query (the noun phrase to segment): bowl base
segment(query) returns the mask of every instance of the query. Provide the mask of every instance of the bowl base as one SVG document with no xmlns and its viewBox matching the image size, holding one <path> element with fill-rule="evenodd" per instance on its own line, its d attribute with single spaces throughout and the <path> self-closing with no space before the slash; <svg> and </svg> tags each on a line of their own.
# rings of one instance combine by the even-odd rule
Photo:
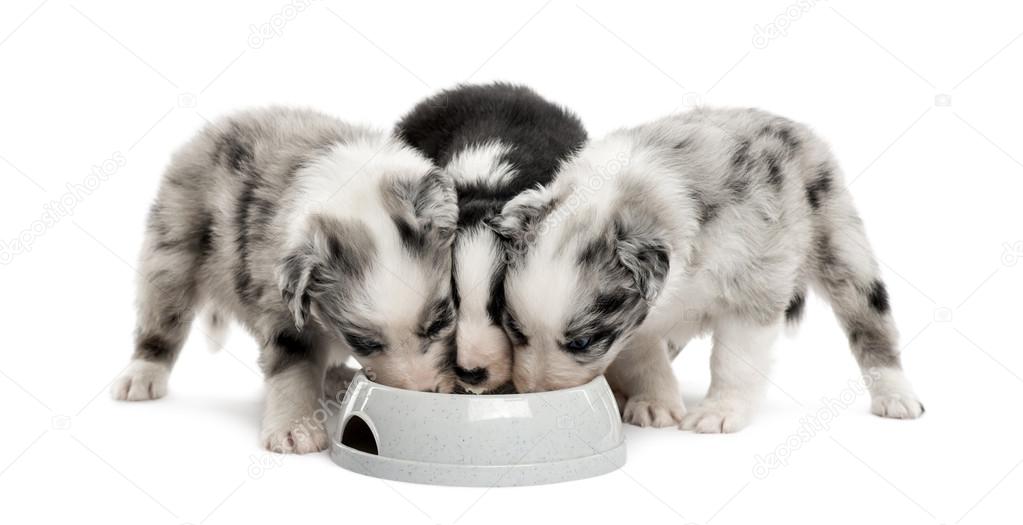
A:
<svg viewBox="0 0 1023 525">
<path fill-rule="evenodd" d="M 612 472 L 625 464 L 626 450 L 624 442 L 610 450 L 579 458 L 549 462 L 502 465 L 470 465 L 429 463 L 384 457 L 353 449 L 334 440 L 331 445 L 330 455 L 332 460 L 343 468 L 361 474 L 395 481 L 452 486 L 479 487 L 519 486 L 547 484 L 588 478 Z"/>
</svg>

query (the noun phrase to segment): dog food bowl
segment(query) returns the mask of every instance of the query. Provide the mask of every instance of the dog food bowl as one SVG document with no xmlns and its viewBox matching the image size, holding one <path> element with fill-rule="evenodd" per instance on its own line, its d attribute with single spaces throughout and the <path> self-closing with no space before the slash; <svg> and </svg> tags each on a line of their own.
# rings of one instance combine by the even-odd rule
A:
<svg viewBox="0 0 1023 525">
<path fill-rule="evenodd" d="M 394 388 L 374 383 L 360 373 L 349 386 L 331 445 L 331 458 L 342 467 L 361 474 L 397 481 L 460 486 L 518 486 L 551 483 L 597 476 L 620 468 L 626 460 L 622 423 L 614 397 L 605 379 L 601 376 L 582 386 L 543 393 L 495 395 L 477 395 L 426 393 Z"/>
</svg>

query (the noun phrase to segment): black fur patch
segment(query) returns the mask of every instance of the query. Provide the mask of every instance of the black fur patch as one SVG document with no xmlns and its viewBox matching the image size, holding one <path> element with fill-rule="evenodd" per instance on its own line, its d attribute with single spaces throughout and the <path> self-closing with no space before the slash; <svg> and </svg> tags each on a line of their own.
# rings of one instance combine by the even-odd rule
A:
<svg viewBox="0 0 1023 525">
<path fill-rule="evenodd" d="M 879 314 L 887 314 L 890 310 L 889 297 L 885 285 L 879 280 L 875 280 L 871 285 L 868 295 L 869 304 L 873 310 Z"/>
<path fill-rule="evenodd" d="M 783 182 L 782 172 L 778 158 L 773 155 L 768 155 L 766 159 L 767 169 L 767 181 L 776 191 L 781 189 Z"/>
<path fill-rule="evenodd" d="M 717 217 L 719 206 L 714 204 L 702 202 L 699 209 L 700 213 L 698 219 L 700 226 L 705 225 Z"/>
<path fill-rule="evenodd" d="M 308 362 L 314 359 L 312 342 L 308 337 L 291 330 L 285 330 L 276 334 L 273 338 L 270 347 L 273 349 L 269 353 L 266 367 L 268 376 L 276 375 L 299 363 Z"/>
<path fill-rule="evenodd" d="M 399 234 L 403 246 L 412 254 L 418 256 L 424 253 L 428 243 L 426 237 L 423 232 L 405 220 L 399 217 L 391 217 Z"/>
<path fill-rule="evenodd" d="M 606 264 L 613 258 L 615 247 L 605 236 L 598 236 L 583 247 L 577 258 L 578 264 L 582 266 L 597 266 Z"/>
<path fill-rule="evenodd" d="M 806 299 L 804 294 L 800 292 L 794 295 L 786 308 L 785 313 L 786 321 L 790 323 L 796 323 L 801 320 L 805 310 L 805 303 Z"/>
<path fill-rule="evenodd" d="M 785 149 L 786 155 L 791 156 L 801 147 L 801 142 L 793 133 L 788 124 L 780 124 L 778 125 L 766 125 L 759 131 L 759 136 L 764 137 L 773 137 L 780 141 Z"/>
<path fill-rule="evenodd" d="M 505 289 L 505 282 L 507 271 L 507 265 L 502 261 L 497 264 L 489 285 L 489 295 L 487 305 L 487 313 L 491 323 L 497 326 L 502 326 L 502 313 L 504 310 L 506 302 Z"/>
<path fill-rule="evenodd" d="M 497 141 L 510 150 L 498 160 L 513 167 L 515 172 L 499 187 L 475 188 L 462 186 L 458 188 L 460 208 L 467 202 L 476 201 L 480 196 L 496 205 L 494 211 L 500 211 L 500 205 L 526 189 L 548 183 L 562 162 L 580 149 L 587 140 L 587 135 L 578 117 L 567 110 L 546 100 L 528 87 L 504 83 L 465 85 L 444 91 L 417 104 L 396 126 L 395 134 L 405 142 L 422 152 L 439 166 L 446 166 L 460 151 Z M 473 212 L 478 219 L 487 213 Z M 461 219 L 461 224 L 471 224 Z"/>
<path fill-rule="evenodd" d="M 238 264 L 235 270 L 235 291 L 243 302 L 254 302 L 262 293 L 262 286 L 257 286 L 253 279 L 249 265 L 250 245 L 262 238 L 263 232 L 272 219 L 276 206 L 259 195 L 263 181 L 261 175 L 255 167 L 255 158 L 248 130 L 244 129 L 236 123 L 231 123 L 228 130 L 220 138 L 217 149 L 220 162 L 239 176 L 242 186 L 235 203 L 234 217 L 235 239 L 238 256 Z"/>
<path fill-rule="evenodd" d="M 735 200 L 740 201 L 746 198 L 751 183 L 749 171 L 752 161 L 750 154 L 750 150 L 751 144 L 749 140 L 743 140 L 736 147 L 732 155 L 731 162 L 731 166 L 732 170 L 728 177 L 726 185 Z"/>
<path fill-rule="evenodd" d="M 478 368 L 467 370 L 456 365 L 454 368 L 455 375 L 463 382 L 469 385 L 478 385 L 486 381 L 489 375 L 488 371 L 484 368 Z"/>
<path fill-rule="evenodd" d="M 221 134 L 217 141 L 215 150 L 216 160 L 236 173 L 247 174 L 253 165 L 254 155 L 250 142 L 246 137 L 247 132 L 237 122 L 232 122 L 227 125 L 227 130 Z"/>
<path fill-rule="evenodd" d="M 172 361 L 176 353 L 175 345 L 163 337 L 156 335 L 146 335 L 140 337 L 137 342 L 134 357 L 149 361 L 162 362 L 167 362 Z"/>
<path fill-rule="evenodd" d="M 832 186 L 832 173 L 826 168 L 821 168 L 818 172 L 815 177 L 806 187 L 806 193 L 807 199 L 812 209 L 817 210 L 819 209 L 824 198 L 830 193 Z"/>
<path fill-rule="evenodd" d="M 598 295 L 594 302 L 592 309 L 593 313 L 599 317 L 605 317 L 616 313 L 630 305 L 629 303 L 635 299 L 623 290 L 617 290 L 612 292 Z"/>
<path fill-rule="evenodd" d="M 703 194 L 697 190 L 690 189 L 689 195 L 698 211 L 697 221 L 701 227 L 712 221 L 717 215 L 719 211 L 720 205 L 715 203 L 708 202 Z"/>
<path fill-rule="evenodd" d="M 246 183 L 238 197 L 235 208 L 235 219 L 234 223 L 236 234 L 235 239 L 238 256 L 237 260 L 238 264 L 235 270 L 235 290 L 240 299 L 244 302 L 250 302 L 256 298 L 252 288 L 253 279 L 249 269 L 249 218 L 256 188 L 254 183 Z"/>
<path fill-rule="evenodd" d="M 198 246 L 198 252 L 201 259 L 205 260 L 213 253 L 215 240 L 213 222 L 214 220 L 212 214 L 206 212 L 202 215 L 199 227 Z"/>
</svg>

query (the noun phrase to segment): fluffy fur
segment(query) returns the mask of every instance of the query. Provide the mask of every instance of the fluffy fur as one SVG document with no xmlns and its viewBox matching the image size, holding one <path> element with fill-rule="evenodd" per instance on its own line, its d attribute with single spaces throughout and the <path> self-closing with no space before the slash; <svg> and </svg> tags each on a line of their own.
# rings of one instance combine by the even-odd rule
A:
<svg viewBox="0 0 1023 525">
<path fill-rule="evenodd" d="M 398 123 L 395 133 L 399 138 L 421 151 L 452 176 L 457 190 L 459 213 L 454 255 L 453 285 L 458 303 L 457 348 L 454 370 L 463 388 L 478 392 L 499 389 L 508 384 L 511 377 L 511 347 L 501 326 L 505 253 L 503 243 L 485 223 L 498 214 L 505 203 L 524 190 L 548 184 L 563 161 L 578 151 L 586 141 L 586 133 L 578 118 L 567 110 L 544 99 L 527 87 L 497 83 L 485 85 L 466 85 L 442 92 L 421 102 Z"/>
<path fill-rule="evenodd" d="M 731 432 L 744 427 L 764 390 L 771 348 L 784 322 L 798 322 L 809 285 L 829 299 L 847 334 L 853 353 L 864 374 L 870 373 L 874 413 L 903 419 L 919 416 L 924 410 L 902 372 L 888 297 L 861 223 L 835 162 L 824 143 L 803 125 L 753 109 L 698 110 L 617 132 L 585 148 L 547 188 L 525 192 L 507 204 L 494 226 L 515 249 L 505 283 L 507 302 L 503 324 L 515 345 L 514 383 L 522 391 L 550 390 L 581 384 L 603 372 L 624 400 L 624 419 L 637 425 L 676 426 L 702 432 Z M 703 403 L 686 414 L 670 364 L 678 347 L 704 332 L 713 332 L 712 384 Z"/>
<path fill-rule="evenodd" d="M 262 344 L 260 360 L 269 388 L 262 433 L 264 446 L 278 452 L 309 452 L 325 448 L 326 432 L 312 416 L 328 362 L 344 360 L 351 352 L 376 381 L 400 387 L 434 391 L 451 389 L 453 381 L 438 364 L 446 360 L 445 341 L 454 329 L 454 307 L 450 292 L 450 252 L 457 216 L 453 183 L 421 154 L 381 133 L 354 126 L 311 111 L 275 108 L 236 114 L 206 128 L 173 157 L 150 214 L 140 264 L 136 342 L 132 363 L 112 388 L 115 399 L 152 399 L 164 395 L 167 377 L 192 324 L 193 312 L 207 304 L 220 326 L 226 316 L 240 321 Z"/>
</svg>

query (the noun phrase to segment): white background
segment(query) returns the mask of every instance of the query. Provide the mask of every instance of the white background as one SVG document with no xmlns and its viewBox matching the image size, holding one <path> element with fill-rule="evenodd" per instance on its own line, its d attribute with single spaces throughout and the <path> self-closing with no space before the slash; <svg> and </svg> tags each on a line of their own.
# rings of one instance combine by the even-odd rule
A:
<svg viewBox="0 0 1023 525">
<path fill-rule="evenodd" d="M 493 7 L 474 1 L 440 7 L 314 1 L 303 9 L 277 0 L 220 5 L 209 2 L 4 2 L 0 12 L 0 218 L 3 348 L 0 359 L 0 522 L 208 523 L 257 522 L 504 523 L 552 522 L 693 523 L 805 522 L 852 523 L 1020 523 L 1023 443 L 1019 292 L 1023 281 L 1023 150 L 1019 138 L 1023 18 L 1014 2 L 682 2 L 665 4 L 524 1 Z M 880 258 L 901 332 L 905 365 L 928 410 L 920 421 L 888 421 L 868 415 L 868 400 L 848 385 L 858 377 L 843 335 L 824 304 L 813 300 L 800 334 L 780 342 L 770 396 L 751 427 L 735 435 L 715 436 L 628 427 L 629 459 L 623 470 L 600 478 L 550 486 L 512 489 L 458 489 L 383 482 L 342 471 L 323 454 L 287 458 L 263 453 L 257 439 L 263 391 L 253 339 L 237 330 L 225 351 L 210 355 L 201 336 L 193 337 L 178 362 L 167 399 L 139 404 L 113 403 L 106 388 L 132 351 L 134 268 L 146 211 L 170 153 L 209 119 L 241 107 L 277 103 L 309 106 L 386 129 L 418 99 L 459 82 L 499 80 L 526 83 L 578 112 L 594 137 L 696 104 L 758 106 L 811 124 L 834 145 Z M 698 402 L 708 383 L 706 341 L 691 345 L 675 364 L 688 405 Z M 70 214 L 42 226 L 48 203 L 70 198 Z M 87 193 L 73 189 L 108 160 L 106 179 Z M 785 464 L 756 476 L 757 457 L 784 454 Z M 799 436 L 806 417 L 827 417 L 820 430 Z M 817 411 L 843 394 L 850 407 Z M 19 237 L 32 243 L 24 254 L 6 245 Z"/>
</svg>

